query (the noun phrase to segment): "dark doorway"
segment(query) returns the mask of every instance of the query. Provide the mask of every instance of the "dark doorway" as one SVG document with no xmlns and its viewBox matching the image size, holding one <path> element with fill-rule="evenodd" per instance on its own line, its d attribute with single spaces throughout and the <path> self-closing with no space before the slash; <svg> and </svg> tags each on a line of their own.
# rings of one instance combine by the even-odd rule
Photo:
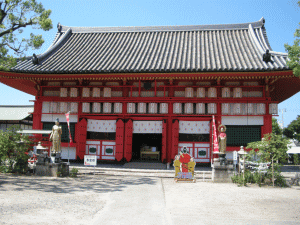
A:
<svg viewBox="0 0 300 225">
<path fill-rule="evenodd" d="M 142 160 L 140 154 L 142 148 L 146 146 L 148 146 L 148 150 L 150 150 L 151 152 L 151 147 L 156 147 L 156 152 L 159 152 L 159 159 L 161 159 L 161 155 L 162 139 L 162 134 L 158 134 L 148 133 L 147 134 L 141 133 L 143 134 L 137 133 L 139 134 L 135 133 L 133 134 L 132 147 L 132 160 Z M 158 160 L 153 157 L 152 157 L 148 159 L 152 161 L 156 161 Z M 143 160 L 149 160 L 147 159 L 143 158 Z"/>
</svg>

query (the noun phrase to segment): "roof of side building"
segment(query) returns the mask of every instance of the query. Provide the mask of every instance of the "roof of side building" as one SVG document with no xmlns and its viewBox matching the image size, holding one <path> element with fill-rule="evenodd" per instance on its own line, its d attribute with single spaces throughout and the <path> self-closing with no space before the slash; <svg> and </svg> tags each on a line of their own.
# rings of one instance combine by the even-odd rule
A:
<svg viewBox="0 0 300 225">
<path fill-rule="evenodd" d="M 273 52 L 269 43 L 264 25 L 265 22 L 263 18 L 257 22 L 236 24 L 212 25 L 168 26 L 126 27 L 70 27 L 58 25 L 58 31 L 52 44 L 46 52 L 37 56 L 37 64 L 33 63 L 32 56 L 19 63 L 11 70 L 15 72 L 49 74 L 82 73 L 128 73 L 175 72 L 236 71 L 240 72 L 251 71 L 285 70 L 289 69 L 286 64 L 288 54 Z M 268 48 L 272 56 L 273 63 L 263 61 L 263 55 Z"/>
<path fill-rule="evenodd" d="M 15 120 L 16 121 L 22 120 L 30 116 L 30 113 L 33 113 L 34 109 L 34 106 L 32 105 L 6 105 L 4 106 L 0 106 L 0 121 L 7 121 L 7 120 L 11 121 Z"/>
</svg>

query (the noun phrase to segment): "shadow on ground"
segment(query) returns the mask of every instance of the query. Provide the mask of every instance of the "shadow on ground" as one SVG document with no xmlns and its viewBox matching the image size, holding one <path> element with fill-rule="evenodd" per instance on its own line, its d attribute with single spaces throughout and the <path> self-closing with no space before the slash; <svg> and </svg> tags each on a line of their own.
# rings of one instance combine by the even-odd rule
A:
<svg viewBox="0 0 300 225">
<path fill-rule="evenodd" d="M 159 181 L 155 178 L 141 177 L 119 177 L 110 176 L 109 179 L 105 176 L 89 176 L 73 178 L 68 177 L 66 178 L 42 177 L 34 176 L 20 176 L 12 175 L 0 174 L 0 191 L 4 191 L 8 190 L 15 191 L 31 190 L 44 192 L 48 192 L 69 194 L 81 192 L 91 191 L 95 193 L 101 193 L 121 191 L 129 186 L 136 185 L 154 185 Z"/>
</svg>

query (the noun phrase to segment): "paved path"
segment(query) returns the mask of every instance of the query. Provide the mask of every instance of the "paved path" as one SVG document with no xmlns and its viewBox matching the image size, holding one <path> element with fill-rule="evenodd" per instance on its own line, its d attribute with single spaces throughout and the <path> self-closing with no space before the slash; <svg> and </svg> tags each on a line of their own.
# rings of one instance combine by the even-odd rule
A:
<svg viewBox="0 0 300 225">
<path fill-rule="evenodd" d="M 126 224 L 130 225 L 135 224 L 155 225 L 160 224 L 172 225 L 195 224 L 300 224 L 300 187 L 282 188 L 237 187 L 234 183 L 223 184 L 207 182 L 187 183 L 175 183 L 173 179 L 167 178 L 151 177 L 119 176 L 115 175 L 107 176 L 98 175 L 94 176 L 90 175 L 80 177 L 75 179 L 71 178 L 30 177 L 24 176 L 9 176 L 0 174 L 0 224 L 49 224 L 53 225 L 60 224 L 64 225 L 91 224 Z"/>
<path fill-rule="evenodd" d="M 171 224 L 171 219 L 170 214 L 167 214 L 165 201 L 164 192 L 161 179 L 156 178 L 154 179 L 146 179 L 144 183 L 139 185 L 132 185 L 121 192 L 114 192 L 109 195 L 109 200 L 102 210 L 97 214 L 93 220 L 93 224 L 119 225 L 128 224 L 143 224 L 164 225 Z M 134 181 L 138 178 L 132 177 L 132 181 Z"/>
</svg>

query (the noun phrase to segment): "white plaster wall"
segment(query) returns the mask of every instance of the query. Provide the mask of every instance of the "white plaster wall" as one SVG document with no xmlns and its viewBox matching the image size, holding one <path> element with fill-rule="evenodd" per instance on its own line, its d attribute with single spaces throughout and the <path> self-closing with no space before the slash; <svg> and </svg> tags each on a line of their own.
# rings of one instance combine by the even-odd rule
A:
<svg viewBox="0 0 300 225">
<path fill-rule="evenodd" d="M 56 118 L 59 118 L 59 122 L 67 122 L 66 119 L 66 118 L 65 114 L 61 115 L 57 114 L 42 114 L 42 116 L 41 121 L 44 122 L 55 122 Z M 76 115 L 70 115 L 70 122 L 73 123 L 77 123 L 78 121 L 78 116 Z"/>
</svg>

